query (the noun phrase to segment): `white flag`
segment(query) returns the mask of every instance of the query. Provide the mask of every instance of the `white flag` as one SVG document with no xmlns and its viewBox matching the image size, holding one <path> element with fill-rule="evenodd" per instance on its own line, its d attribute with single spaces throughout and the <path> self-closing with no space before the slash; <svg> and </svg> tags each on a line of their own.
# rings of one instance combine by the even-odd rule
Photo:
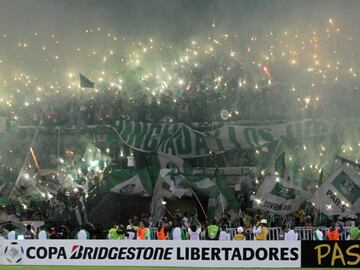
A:
<svg viewBox="0 0 360 270">
<path fill-rule="evenodd" d="M 320 210 L 327 215 L 334 215 L 355 214 L 360 212 L 360 177 L 347 166 L 343 165 L 334 171 L 318 189 L 310 201 L 316 206 L 314 207 Z"/>
<path fill-rule="evenodd" d="M 272 172 L 267 175 L 261 184 L 257 192 L 256 197 L 254 204 L 254 207 L 261 210 L 266 211 L 272 212 L 281 215 L 286 215 L 297 211 L 303 202 L 310 197 L 310 193 L 304 190 L 300 187 L 295 185 L 292 181 L 283 179 L 276 175 L 273 168 Z"/>
<path fill-rule="evenodd" d="M 111 192 L 118 193 L 124 195 L 135 195 L 148 196 L 144 188 L 140 178 L 138 175 L 136 175 L 118 184 L 112 188 L 111 187 Z"/>
</svg>

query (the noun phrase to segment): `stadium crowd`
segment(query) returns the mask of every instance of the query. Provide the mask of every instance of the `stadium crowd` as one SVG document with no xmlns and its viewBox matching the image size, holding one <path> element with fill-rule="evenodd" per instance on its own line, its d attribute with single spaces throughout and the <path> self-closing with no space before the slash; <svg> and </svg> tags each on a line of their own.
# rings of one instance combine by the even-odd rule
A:
<svg viewBox="0 0 360 270">
<path fill-rule="evenodd" d="M 131 240 L 217 240 L 222 241 L 231 240 L 340 240 L 360 240 L 360 223 L 356 224 L 355 220 L 349 220 L 345 223 L 343 219 L 334 217 L 335 219 L 328 223 L 326 227 L 313 226 L 311 217 L 307 215 L 305 222 L 305 226 L 297 227 L 286 218 L 281 227 L 269 227 L 269 223 L 267 219 L 257 215 L 254 220 L 253 224 L 241 216 L 237 221 L 231 222 L 228 215 L 224 214 L 221 220 L 213 219 L 207 219 L 203 222 L 199 221 L 196 215 L 190 217 L 187 212 L 180 216 L 178 211 L 172 218 L 164 217 L 153 227 L 149 216 L 143 215 L 139 218 L 135 216 L 133 219 L 129 219 L 127 225 L 115 221 L 109 229 L 104 230 L 101 225 L 94 225 L 90 223 L 76 228 L 64 225 L 58 225 L 54 226 L 42 225 L 35 229 L 31 224 L 26 225 L 26 230 L 22 231 L 17 227 L 10 223 L 0 227 L 0 237 L 3 239 L 17 240 L 28 239 L 38 239 L 42 240 L 51 239 L 71 239 L 86 240 L 90 239 Z M 305 239 L 299 234 L 302 229 L 306 231 L 308 235 Z M 278 232 L 270 237 L 270 230 Z M 345 228 L 349 229 L 345 235 Z"/>
<path fill-rule="evenodd" d="M 191 122 L 236 121 L 243 120 L 258 121 L 269 120 L 273 121 L 286 120 L 295 120 L 311 118 L 351 117 L 348 112 L 342 112 L 341 110 L 333 111 L 329 105 L 335 102 L 341 107 L 352 107 L 352 116 L 357 117 L 359 113 L 357 105 L 358 99 L 353 97 L 350 90 L 344 89 L 340 91 L 333 89 L 328 89 L 329 96 L 320 104 L 316 102 L 307 104 L 297 101 L 293 94 L 285 89 L 273 89 L 265 87 L 256 91 L 250 88 L 239 87 L 237 82 L 238 74 L 234 74 L 226 79 L 224 88 L 220 90 L 208 88 L 208 82 L 203 78 L 207 76 L 205 69 L 191 76 L 193 83 L 189 85 L 186 91 L 166 91 L 155 96 L 149 91 L 141 88 L 135 89 L 131 86 L 125 91 L 120 92 L 114 91 L 110 85 L 99 85 L 97 91 L 90 94 L 84 94 L 75 98 L 71 95 L 62 94 L 51 96 L 43 103 L 35 103 L 28 106 L 21 104 L 15 104 L 10 108 L 0 107 L 0 117 L 6 118 L 9 127 L 19 125 L 65 126 L 80 125 L 113 124 L 118 120 L 123 119 L 158 123 L 159 122 L 182 122 L 190 124 Z M 226 114 L 222 115 L 222 110 L 226 110 Z M 288 104 L 295 104 L 295 106 L 288 106 Z"/>
</svg>

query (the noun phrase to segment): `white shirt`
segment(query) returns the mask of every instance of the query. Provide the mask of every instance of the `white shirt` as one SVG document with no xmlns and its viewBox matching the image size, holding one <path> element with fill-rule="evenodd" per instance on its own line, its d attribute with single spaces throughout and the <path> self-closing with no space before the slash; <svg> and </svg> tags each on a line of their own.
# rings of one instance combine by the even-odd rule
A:
<svg viewBox="0 0 360 270">
<path fill-rule="evenodd" d="M 222 241 L 226 241 L 230 240 L 230 235 L 225 231 L 221 231 L 219 236 L 219 240 Z"/>
<path fill-rule="evenodd" d="M 15 230 L 13 230 L 7 233 L 9 234 L 7 236 L 9 241 L 10 240 L 16 240 L 16 234 Z"/>
<path fill-rule="evenodd" d="M 44 230 L 40 231 L 39 230 L 38 237 L 39 240 L 44 240 L 48 239 L 48 235 L 46 231 Z"/>
<path fill-rule="evenodd" d="M 201 228 L 196 228 L 198 229 L 194 232 L 189 228 L 188 227 L 188 231 L 190 238 L 190 240 L 200 240 Z"/>
<path fill-rule="evenodd" d="M 255 234 L 257 234 L 261 233 L 262 229 L 262 226 L 257 227 L 257 229 L 254 225 L 254 228 L 252 232 Z"/>
<path fill-rule="evenodd" d="M 76 236 L 76 239 L 81 240 L 86 240 L 90 238 L 90 236 L 88 232 L 85 230 L 83 229 L 79 231 Z"/>
<path fill-rule="evenodd" d="M 319 240 L 323 240 L 323 232 L 318 229 L 315 231 L 315 232 L 317 236 L 317 237 Z"/>
<path fill-rule="evenodd" d="M 293 230 L 289 230 L 289 231 L 285 233 L 284 240 L 289 240 L 291 241 L 298 240 L 298 233 L 294 233 L 296 232 Z"/>
<path fill-rule="evenodd" d="M 125 238 L 129 240 L 134 240 L 135 236 L 135 233 L 131 231 L 128 231 L 128 236 Z"/>
<path fill-rule="evenodd" d="M 177 227 L 175 228 L 174 229 L 172 233 L 173 239 L 174 240 L 182 240 L 181 235 L 181 228 Z"/>
</svg>

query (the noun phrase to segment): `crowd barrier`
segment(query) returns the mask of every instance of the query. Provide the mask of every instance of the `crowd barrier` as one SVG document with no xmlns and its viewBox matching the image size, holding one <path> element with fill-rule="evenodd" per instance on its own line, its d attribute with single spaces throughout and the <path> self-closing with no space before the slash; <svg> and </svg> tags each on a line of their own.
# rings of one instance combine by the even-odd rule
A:
<svg viewBox="0 0 360 270">
<path fill-rule="evenodd" d="M 312 233 L 315 228 L 315 227 L 300 227 L 296 227 L 295 226 L 294 231 L 298 233 L 299 237 L 298 241 L 299 240 L 313 240 L 312 237 Z M 268 240 L 279 240 L 280 238 L 281 230 L 283 230 L 279 227 L 268 227 L 269 234 L 268 236 Z M 343 231 L 340 235 L 340 240 L 346 240 L 349 234 L 351 227 L 345 227 L 344 226 Z M 237 229 L 235 228 L 228 228 L 227 231 L 230 235 L 230 239 L 232 240 L 235 234 Z M 325 227 L 316 227 L 317 228 L 319 228 L 323 233 L 325 237 L 326 233 L 327 228 Z M 254 234 L 250 234 L 251 239 L 254 240 L 255 236 Z M 153 232 L 155 232 L 157 228 L 152 228 Z"/>
<path fill-rule="evenodd" d="M 312 233 L 315 228 L 315 227 L 300 227 L 295 227 L 294 230 L 299 235 L 299 239 L 297 240 L 313 240 L 312 237 Z M 280 238 L 281 231 L 282 231 L 280 227 L 269 227 L 268 229 L 269 231 L 268 240 L 279 240 Z M 350 232 L 351 227 L 345 227 L 344 226 L 343 231 L 340 235 L 340 240 L 346 240 Z M 230 228 L 232 229 L 229 229 L 230 236 L 232 237 L 236 234 L 236 229 L 234 228 Z M 323 233 L 325 237 L 326 233 L 327 228 L 325 227 L 316 227 L 317 228 L 319 228 Z M 254 235 L 251 235 L 252 238 L 254 238 Z"/>
<path fill-rule="evenodd" d="M 115 240 L 22 240 L 15 241 L 3 239 L 0 243 L 0 261 L 2 265 L 61 265 L 84 266 L 132 266 L 173 267 L 202 267 L 271 268 L 328 267 L 357 267 L 360 263 L 360 241 L 163 241 L 151 240 L 147 241 Z"/>
</svg>

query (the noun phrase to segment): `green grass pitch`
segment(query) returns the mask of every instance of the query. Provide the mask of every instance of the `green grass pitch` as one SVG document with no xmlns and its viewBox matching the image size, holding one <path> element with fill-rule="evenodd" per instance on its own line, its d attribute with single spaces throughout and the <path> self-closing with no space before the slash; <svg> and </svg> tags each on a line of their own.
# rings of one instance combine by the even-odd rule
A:
<svg viewBox="0 0 360 270">
<path fill-rule="evenodd" d="M 213 270 L 228 269 L 234 270 L 239 269 L 244 270 L 250 268 L 200 268 L 178 267 L 126 267 L 98 266 L 0 266 L 0 270 L 39 270 L 44 270 L 48 269 L 55 270 L 141 270 L 139 269 L 146 270 L 181 270 L 208 269 Z M 298 270 L 301 268 L 253 268 L 251 269 L 264 270 L 279 270 L 281 269 Z M 306 270 L 320 269 L 322 268 L 302 268 Z M 337 270 L 344 269 L 346 268 L 330 268 L 333 270 Z M 351 268 L 354 269 L 356 268 Z"/>
</svg>

